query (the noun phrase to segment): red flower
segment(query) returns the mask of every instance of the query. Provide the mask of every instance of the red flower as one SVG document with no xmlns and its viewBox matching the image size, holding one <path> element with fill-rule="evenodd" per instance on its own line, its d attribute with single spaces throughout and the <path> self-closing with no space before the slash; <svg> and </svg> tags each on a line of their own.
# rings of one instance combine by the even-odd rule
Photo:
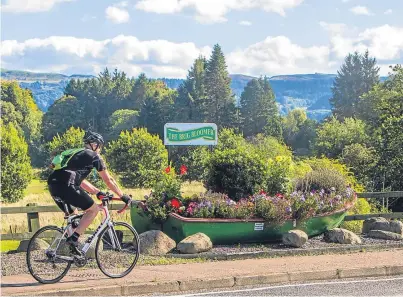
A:
<svg viewBox="0 0 403 297">
<path fill-rule="evenodd" d="M 165 170 L 165 171 L 167 174 L 170 173 L 171 168 L 170 167 L 169 165 Z"/>
<path fill-rule="evenodd" d="M 264 190 L 260 190 L 259 194 L 262 195 L 266 195 L 266 192 Z"/>
<path fill-rule="evenodd" d="M 275 197 L 281 198 L 281 199 L 285 197 L 281 194 L 279 193 L 275 195 L 277 196 Z"/>
<path fill-rule="evenodd" d="M 180 203 L 178 199 L 177 198 L 173 198 L 171 201 L 171 206 L 174 208 L 178 208 L 180 207 Z"/>
<path fill-rule="evenodd" d="M 188 168 L 184 165 L 183 164 L 180 168 L 180 175 L 183 175 L 187 173 Z"/>
</svg>

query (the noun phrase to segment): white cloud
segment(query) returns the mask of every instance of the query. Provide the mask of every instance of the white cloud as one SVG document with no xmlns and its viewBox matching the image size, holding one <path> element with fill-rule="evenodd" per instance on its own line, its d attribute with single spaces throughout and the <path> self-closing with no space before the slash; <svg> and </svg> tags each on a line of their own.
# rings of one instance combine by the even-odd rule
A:
<svg viewBox="0 0 403 297">
<path fill-rule="evenodd" d="M 229 0 L 179 0 L 141 0 L 134 6 L 140 10 L 162 14 L 170 14 L 177 13 L 190 8 L 195 11 L 195 19 L 200 22 L 207 23 L 225 22 L 226 20 L 225 16 L 230 10 L 235 10 L 261 9 L 267 12 L 273 12 L 285 17 L 285 12 L 286 10 L 300 5 L 304 0 Z"/>
<path fill-rule="evenodd" d="M 365 15 L 369 16 L 374 14 L 372 13 L 371 13 L 367 7 L 363 6 L 356 6 L 352 8 L 351 7 L 350 11 L 355 14 L 358 15 Z"/>
<path fill-rule="evenodd" d="M 391 9 L 387 9 L 384 13 L 386 15 L 394 13 L 393 12 L 393 10 Z"/>
<path fill-rule="evenodd" d="M 114 6 L 110 6 L 105 9 L 106 18 L 117 24 L 129 22 L 130 16 L 127 10 Z"/>
<path fill-rule="evenodd" d="M 346 3 L 352 1 L 350 0 L 342 0 L 343 3 Z"/>
<path fill-rule="evenodd" d="M 403 28 L 395 27 L 389 25 L 385 25 L 373 28 L 369 28 L 361 32 L 355 32 L 355 30 L 349 29 L 345 24 L 328 24 L 321 21 L 321 26 L 327 30 L 330 34 L 331 52 L 335 54 L 336 57 L 341 58 L 345 57 L 348 53 L 356 51 L 363 52 L 368 49 L 371 55 L 375 56 L 379 60 L 386 60 L 401 59 L 403 56 Z"/>
<path fill-rule="evenodd" d="M 250 26 L 253 24 L 251 22 L 247 21 L 243 21 L 239 22 L 240 25 L 245 26 Z"/>
<path fill-rule="evenodd" d="M 49 70 L 62 69 L 67 73 L 97 73 L 106 67 L 121 69 L 131 75 L 135 76 L 144 71 L 148 74 L 157 77 L 161 76 L 174 77 L 186 77 L 187 72 L 194 60 L 200 55 L 209 56 L 211 48 L 207 46 L 198 48 L 194 43 L 175 43 L 165 40 L 156 40 L 142 41 L 133 36 L 119 35 L 111 39 L 98 40 L 70 37 L 53 36 L 42 39 L 29 39 L 23 42 L 19 42 L 15 40 L 6 40 L 1 42 L 1 56 L 3 67 L 14 69 L 31 69 Z M 70 65 L 67 69 L 65 65 Z"/>
<path fill-rule="evenodd" d="M 268 37 L 264 40 L 255 44 L 251 45 L 245 49 L 239 49 L 227 55 L 229 70 L 232 73 L 240 73 L 252 75 L 257 75 L 270 74 L 270 75 L 279 74 L 322 72 L 329 69 L 329 49 L 325 46 L 302 47 L 293 43 L 286 36 L 278 36 L 276 37 Z"/>
<path fill-rule="evenodd" d="M 55 4 L 63 2 L 70 2 L 75 0 L 8 0 L 6 3 L 1 5 L 1 12 L 24 13 L 32 13 L 48 11 L 53 8 Z"/>
<path fill-rule="evenodd" d="M 106 67 L 113 69 L 117 68 L 124 71 L 130 76 L 137 76 L 141 71 L 152 77 L 185 77 L 195 58 L 202 54 L 208 58 L 211 52 L 211 46 L 197 46 L 192 42 L 177 43 L 165 40 L 139 40 L 136 36 L 119 35 L 109 39 L 98 40 L 61 36 L 53 36 L 41 39 L 37 38 L 23 41 L 7 40 L 1 42 L 1 60 L 4 68 L 27 70 L 63 72 L 67 74 L 80 73 L 86 73 L 97 74 Z M 362 30 L 342 24 L 331 24 L 322 21 L 320 25 L 329 33 L 329 44 L 304 46 L 297 44 L 285 36 L 270 36 L 261 41 L 242 48 L 238 48 L 225 54 L 230 73 L 240 73 L 254 76 L 317 72 L 328 73 L 335 73 L 343 62 L 345 56 L 356 50 L 362 52 L 368 49 L 371 55 L 376 57 L 381 68 L 381 75 L 388 73 L 390 64 L 401 63 L 403 56 L 403 27 L 395 27 L 387 25 Z"/>
</svg>

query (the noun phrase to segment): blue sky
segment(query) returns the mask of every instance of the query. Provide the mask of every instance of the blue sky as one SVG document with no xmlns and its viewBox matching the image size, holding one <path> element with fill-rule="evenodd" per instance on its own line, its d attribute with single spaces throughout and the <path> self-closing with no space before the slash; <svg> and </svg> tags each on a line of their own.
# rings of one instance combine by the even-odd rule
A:
<svg viewBox="0 0 403 297">
<path fill-rule="evenodd" d="M 105 67 L 116 68 L 125 71 L 133 77 L 144 71 L 149 77 L 185 77 L 194 59 L 201 54 L 208 56 L 214 44 L 219 42 L 226 55 L 229 72 L 253 75 L 272 75 L 316 72 L 335 73 L 340 66 L 345 55 L 354 50 L 363 51 L 368 48 L 371 54 L 377 58 L 383 74 L 387 74 L 389 65 L 403 62 L 403 0 L 281 0 L 133 0 L 121 1 L 97 0 L 2 0 L 2 49 L 1 62 L 3 68 L 36 71 L 49 71 L 70 74 L 77 73 L 96 74 Z"/>
</svg>

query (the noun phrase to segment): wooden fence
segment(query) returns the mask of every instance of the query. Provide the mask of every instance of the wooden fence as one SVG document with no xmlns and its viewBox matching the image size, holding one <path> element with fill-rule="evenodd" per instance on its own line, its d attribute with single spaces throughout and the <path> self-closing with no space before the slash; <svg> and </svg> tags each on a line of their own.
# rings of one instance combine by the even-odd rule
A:
<svg viewBox="0 0 403 297">
<path fill-rule="evenodd" d="M 1 234 L 1 239 L 6 240 L 19 240 L 30 239 L 33 234 L 40 228 L 39 219 L 39 213 L 52 212 L 61 212 L 59 208 L 56 205 L 52 206 L 39 206 L 33 202 L 25 207 L 0 207 L 1 214 L 16 214 L 27 213 L 28 229 L 29 232 L 23 233 L 5 234 Z M 377 200 L 381 199 L 384 206 L 389 205 L 389 199 L 397 199 L 403 196 L 403 191 L 396 191 L 394 192 L 381 192 L 361 193 L 357 193 L 358 198 L 377 199 Z M 346 221 L 363 220 L 372 217 L 382 217 L 392 219 L 403 218 L 403 212 L 397 212 L 393 213 L 366 214 L 354 215 L 347 215 L 344 220 Z M 118 204 L 109 204 L 109 210 L 119 210 L 125 205 L 120 203 Z M 87 231 L 89 235 L 93 231 Z"/>
</svg>

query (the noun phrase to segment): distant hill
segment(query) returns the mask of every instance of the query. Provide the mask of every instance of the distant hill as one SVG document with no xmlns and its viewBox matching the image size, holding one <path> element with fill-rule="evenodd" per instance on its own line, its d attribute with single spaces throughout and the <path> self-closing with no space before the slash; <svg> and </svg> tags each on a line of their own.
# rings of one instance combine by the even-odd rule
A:
<svg viewBox="0 0 403 297">
<path fill-rule="evenodd" d="M 322 74 L 316 73 L 314 74 L 282 75 L 270 77 L 269 79 L 275 95 L 281 114 L 285 114 L 290 110 L 297 108 L 305 108 L 309 117 L 320 121 L 330 113 L 330 108 L 329 99 L 331 96 L 331 89 L 335 76 L 334 74 Z M 41 110 L 46 111 L 51 104 L 57 99 L 61 97 L 67 84 L 70 79 L 84 79 L 95 77 L 91 75 L 82 75 L 78 74 L 69 76 L 55 73 L 38 73 L 23 71 L 1 69 L 1 79 L 18 81 L 21 87 L 30 89 L 33 92 L 34 98 Z M 230 74 L 232 80 L 231 87 L 238 101 L 245 86 L 253 77 L 240 74 Z M 160 78 L 166 83 L 168 87 L 177 89 L 183 81 L 183 79 L 172 79 Z"/>
</svg>

